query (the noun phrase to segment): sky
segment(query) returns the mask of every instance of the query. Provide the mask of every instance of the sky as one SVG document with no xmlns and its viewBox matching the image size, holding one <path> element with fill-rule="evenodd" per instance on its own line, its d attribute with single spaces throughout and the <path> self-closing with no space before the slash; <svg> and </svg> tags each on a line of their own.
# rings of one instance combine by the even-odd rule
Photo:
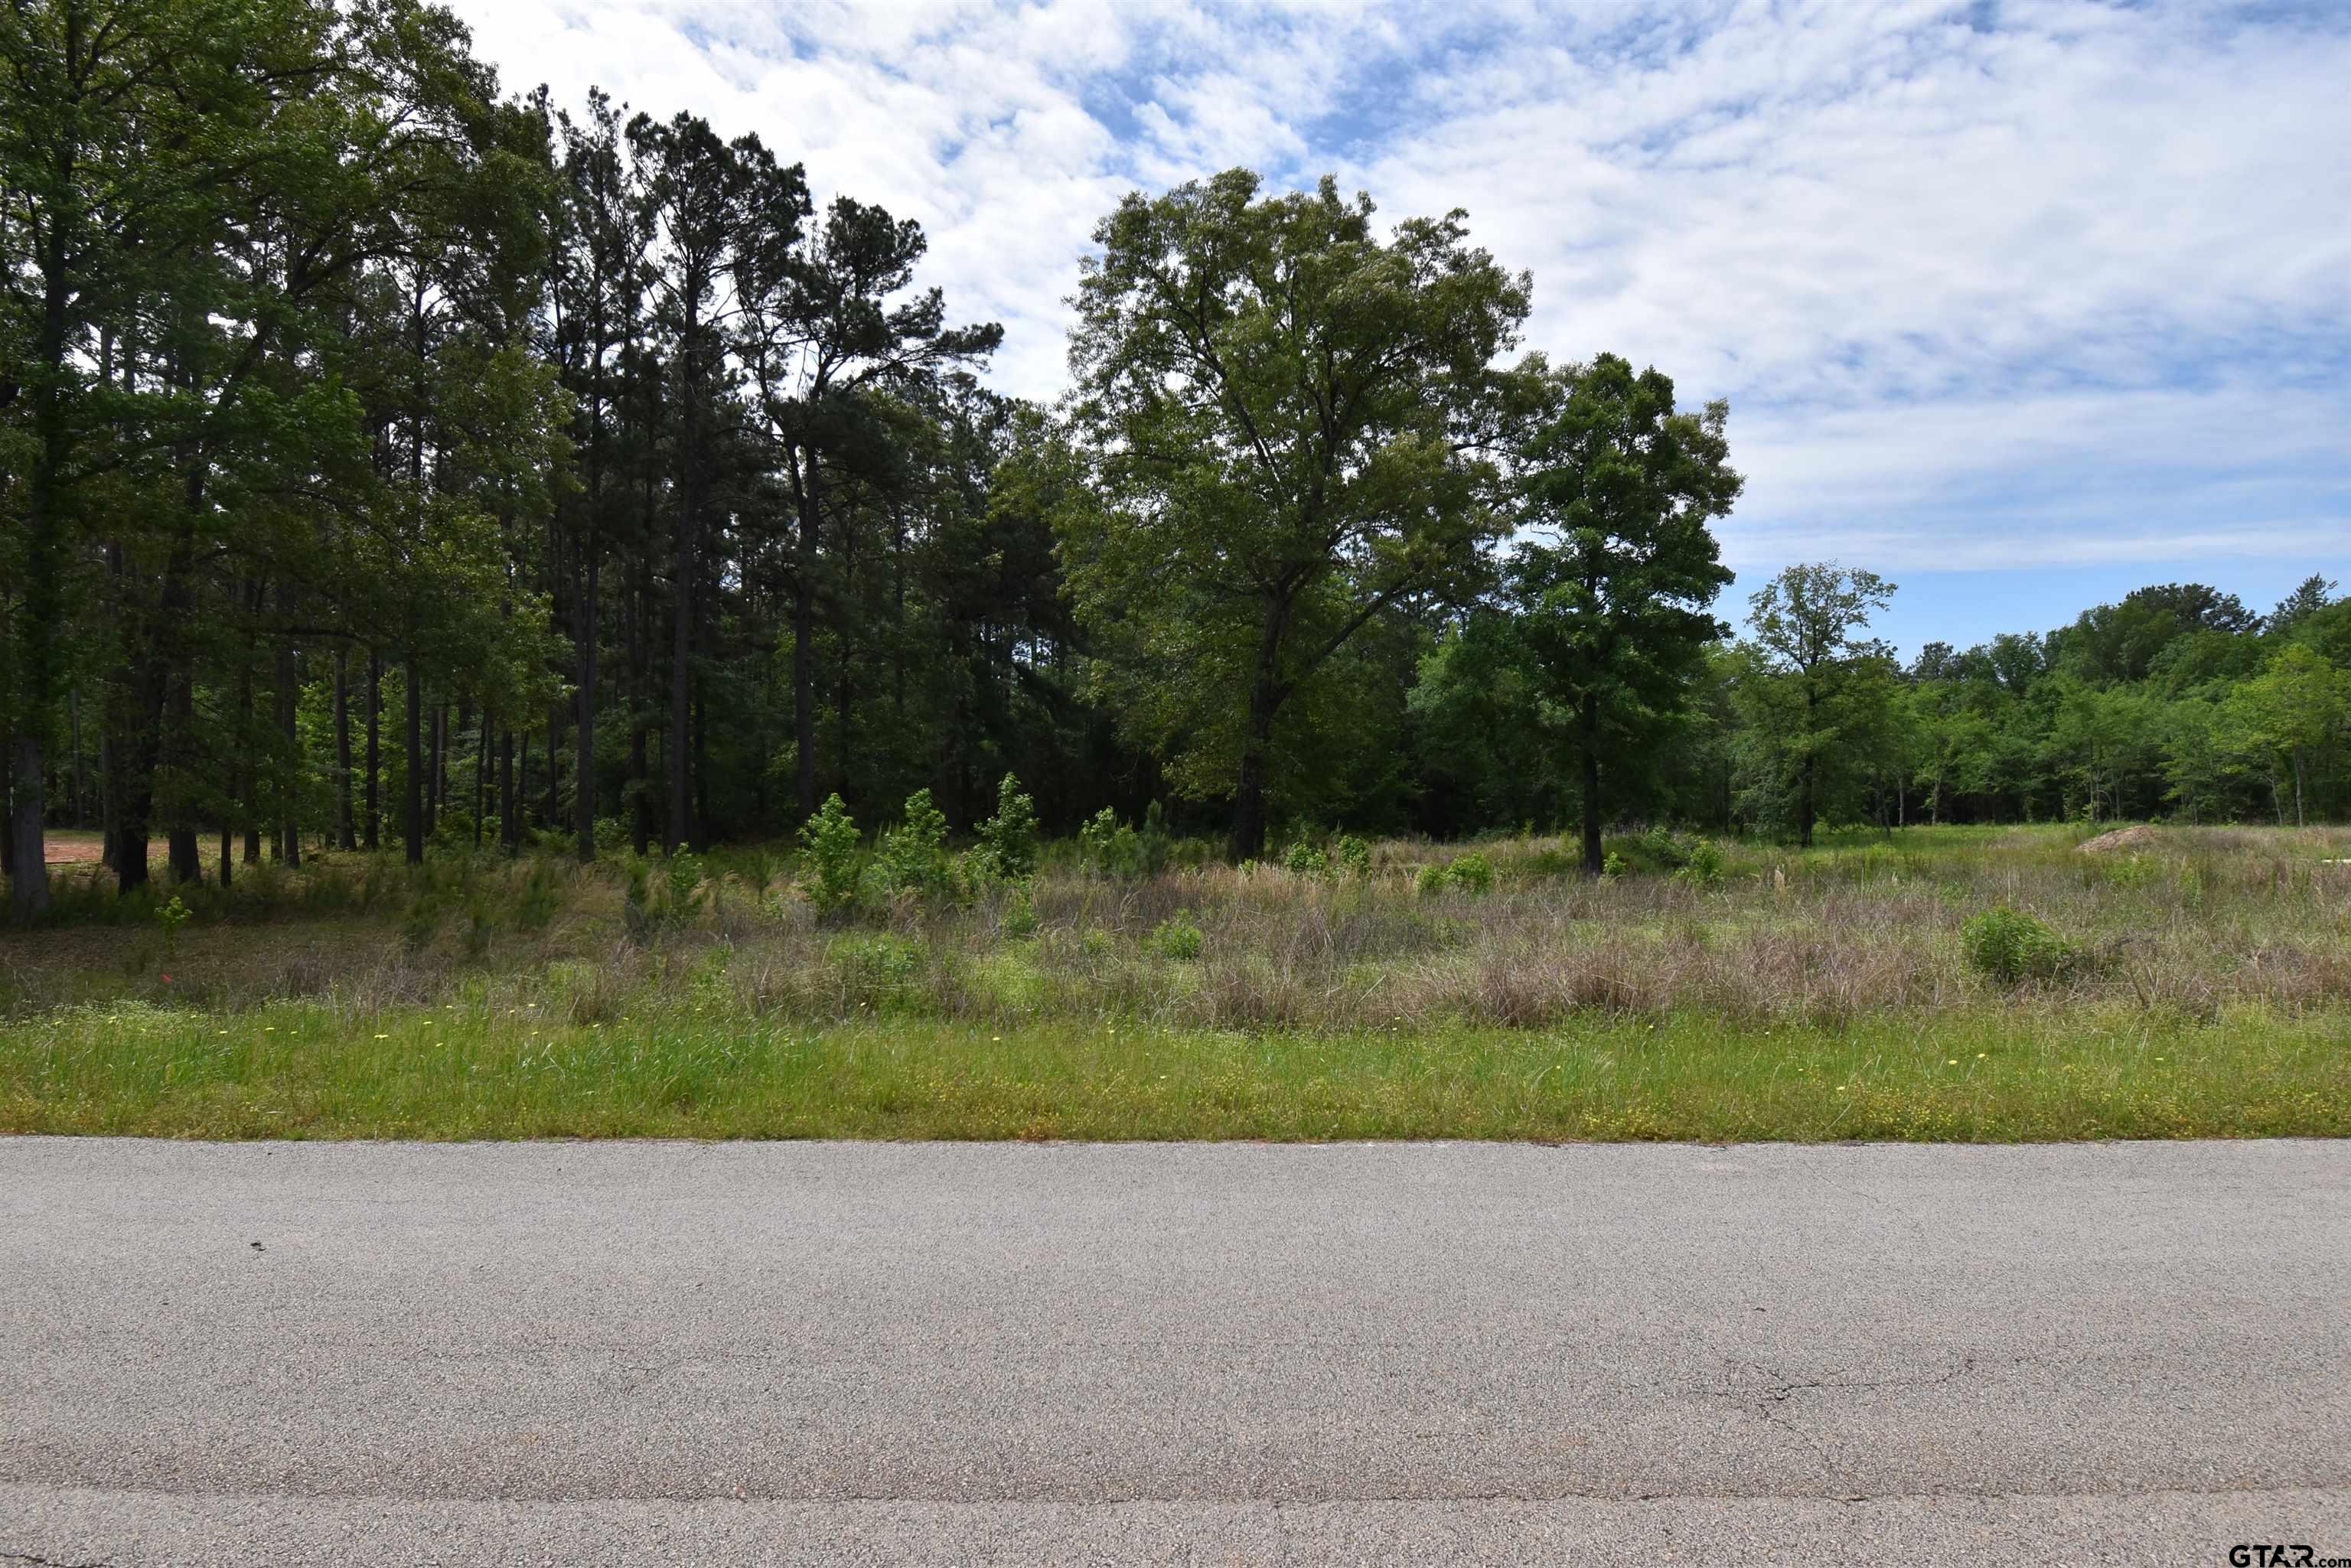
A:
<svg viewBox="0 0 2351 1568">
<path fill-rule="evenodd" d="M 1466 208 L 1473 237 L 1536 284 L 1523 345 L 1567 361 L 1610 350 L 1673 376 L 1684 404 L 1728 398 L 1733 459 L 1749 485 L 1719 535 L 1739 580 L 1721 608 L 1736 622 L 1749 591 L 1790 561 L 1832 559 L 1876 570 L 1901 589 L 1877 630 L 1903 648 L 2050 627 L 2145 582 L 2202 580 L 2265 609 L 2313 571 L 2351 584 L 2351 0 L 1443 0 L 1439 3 L 1165 0 L 455 0 L 509 90 L 544 84 L 574 107 L 592 84 L 661 117 L 686 108 L 804 164 L 819 201 L 845 193 L 922 223 L 932 245 L 921 281 L 943 287 L 955 319 L 1001 320 L 1007 336 L 990 379 L 1003 390 L 1049 402 L 1065 386 L 1066 303 L 1095 223 L 1123 196 L 1246 164 L 1277 185 L 1307 187 L 1326 172 L 1395 218 Z"/>
</svg>

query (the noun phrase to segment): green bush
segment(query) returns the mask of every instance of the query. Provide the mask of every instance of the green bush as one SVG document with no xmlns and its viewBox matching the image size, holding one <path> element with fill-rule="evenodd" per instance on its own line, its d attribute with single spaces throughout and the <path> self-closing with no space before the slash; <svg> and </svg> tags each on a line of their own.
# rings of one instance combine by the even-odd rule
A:
<svg viewBox="0 0 2351 1568">
<path fill-rule="evenodd" d="M 662 916 L 670 925 L 687 925 L 700 913 L 705 898 L 705 864 L 701 857 L 681 848 L 665 857 Z"/>
<path fill-rule="evenodd" d="M 1604 854 L 1601 874 L 1603 879 L 1611 881 L 1620 879 L 1628 873 L 1628 867 L 1623 856 L 1614 849 Z"/>
<path fill-rule="evenodd" d="M 1684 864 L 1674 873 L 1677 879 L 1703 886 L 1714 886 L 1723 882 L 1726 871 L 1726 858 L 1721 848 L 1711 840 L 1701 838 L 1689 847 Z"/>
<path fill-rule="evenodd" d="M 1461 856 L 1453 862 L 1448 871 L 1449 879 L 1455 886 L 1465 892 L 1480 894 L 1489 892 L 1493 884 L 1494 874 L 1490 862 L 1481 854 L 1474 852 Z"/>
<path fill-rule="evenodd" d="M 1001 935 L 1008 938 L 1019 939 L 1034 935 L 1040 924 L 1030 888 L 1024 883 L 1014 884 L 1005 897 L 1000 912 L 998 925 Z"/>
<path fill-rule="evenodd" d="M 1370 844 L 1361 837 L 1350 834 L 1343 836 L 1335 842 L 1333 857 L 1338 866 L 1346 875 L 1358 878 L 1369 877 L 1372 868 Z"/>
<path fill-rule="evenodd" d="M 1579 855 L 1563 847 L 1548 847 L 1534 853 L 1526 863 L 1531 874 L 1548 877 L 1563 875 L 1580 870 L 1583 864 Z"/>
<path fill-rule="evenodd" d="M 1285 870 L 1293 876 L 1320 877 L 1329 873 L 1329 860 L 1321 849 L 1310 843 L 1301 841 L 1291 845 L 1284 855 L 1283 865 Z"/>
<path fill-rule="evenodd" d="M 946 823 L 926 788 L 908 798 L 901 825 L 883 833 L 876 857 L 885 888 L 891 894 L 910 893 L 932 906 L 953 901 L 958 891 L 951 860 L 945 848 Z"/>
<path fill-rule="evenodd" d="M 650 936 L 654 924 L 650 882 L 650 868 L 647 859 L 632 852 L 624 855 L 621 861 L 624 880 L 622 916 L 624 934 L 632 943 L 640 943 Z"/>
<path fill-rule="evenodd" d="M 1205 948 L 1205 936 L 1189 909 L 1182 909 L 1155 926 L 1149 939 L 1149 946 L 1165 957 L 1179 961 L 1197 960 Z"/>
<path fill-rule="evenodd" d="M 891 992 L 904 988 L 919 975 L 925 951 L 912 939 L 885 934 L 844 937 L 832 944 L 826 956 L 852 993 Z"/>
<path fill-rule="evenodd" d="M 175 894 L 169 901 L 155 907 L 154 916 L 162 931 L 164 952 L 168 958 L 176 953 L 179 933 L 191 916 L 192 913 L 183 897 Z"/>
<path fill-rule="evenodd" d="M 542 930 L 551 923 L 561 903 L 559 862 L 553 855 L 540 854 L 533 858 L 517 908 L 517 923 L 526 930 Z"/>
<path fill-rule="evenodd" d="M 413 953 L 421 952 L 432 945 L 440 928 L 444 914 L 443 896 L 429 889 L 419 894 L 410 904 L 402 922 L 402 937 L 405 946 Z"/>
<path fill-rule="evenodd" d="M 1081 855 L 1088 869 L 1102 875 L 1123 880 L 1134 878 L 1146 873 L 1146 845 L 1134 829 L 1121 823 L 1113 809 L 1106 807 L 1081 826 L 1080 836 Z"/>
<path fill-rule="evenodd" d="M 990 875 L 1005 881 L 1023 881 L 1036 873 L 1039 856 L 1039 831 L 1033 800 L 1019 789 L 1019 780 L 1008 772 L 999 782 L 995 817 L 979 828 L 979 861 Z"/>
<path fill-rule="evenodd" d="M 1421 868 L 1416 879 L 1416 889 L 1420 896 L 1428 897 L 1438 895 L 1446 892 L 1451 883 L 1446 866 L 1432 863 Z"/>
<path fill-rule="evenodd" d="M 855 903 L 858 889 L 860 834 L 837 791 L 830 796 L 817 814 L 802 826 L 800 837 L 808 854 L 810 876 L 801 884 L 820 915 L 831 915 L 844 912 Z"/>
<path fill-rule="evenodd" d="M 2075 962 L 2076 950 L 2058 933 L 2034 916 L 2009 908 L 1998 908 L 1981 912 L 1964 922 L 1960 933 L 1963 950 L 1970 968 L 2007 985 L 2028 979 L 2050 979 L 2064 974 Z"/>
<path fill-rule="evenodd" d="M 477 890 L 466 900 L 465 921 L 461 930 L 461 939 L 465 956 L 477 961 L 486 956 L 492 938 L 503 926 L 504 921 L 495 897 L 486 890 Z"/>
</svg>

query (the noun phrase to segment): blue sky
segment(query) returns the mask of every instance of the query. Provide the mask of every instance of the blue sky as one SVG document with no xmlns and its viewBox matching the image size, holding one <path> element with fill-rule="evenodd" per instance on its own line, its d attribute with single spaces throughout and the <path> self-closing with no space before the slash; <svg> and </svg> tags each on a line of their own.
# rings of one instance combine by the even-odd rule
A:
<svg viewBox="0 0 2351 1568">
<path fill-rule="evenodd" d="M 1537 285 L 1526 344 L 1571 360 L 1607 348 L 1667 371 L 1690 402 L 1726 396 L 1747 496 L 1722 530 L 1735 619 L 1747 587 L 1792 559 L 1868 565 L 1903 586 L 1880 630 L 1904 647 L 2047 627 L 2143 582 L 2201 579 L 2265 608 L 2311 571 L 2351 582 L 2351 2 L 2244 4 L 2210 0 L 1449 0 L 1437 4 L 922 0 L 860 5 L 828 0 L 459 0 L 510 89 L 545 82 L 573 104 L 592 82 L 659 114 L 686 107 L 805 162 L 818 193 L 848 192 L 923 222 L 953 310 L 1007 325 L 998 384 L 1047 400 L 1061 388 L 1065 301 L 1093 222 L 1123 194 L 1245 163 L 1286 184 L 1332 172 L 1397 216 L 1466 207 L 1476 236 Z"/>
</svg>

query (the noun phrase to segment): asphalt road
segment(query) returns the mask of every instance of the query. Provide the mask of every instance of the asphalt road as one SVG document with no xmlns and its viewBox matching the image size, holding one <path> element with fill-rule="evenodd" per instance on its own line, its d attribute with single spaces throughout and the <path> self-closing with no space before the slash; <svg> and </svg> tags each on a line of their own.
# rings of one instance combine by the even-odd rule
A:
<svg viewBox="0 0 2351 1568">
<path fill-rule="evenodd" d="M 0 1139 L 0 1563 L 2223 1563 L 2237 1543 L 2300 1542 L 2351 1559 L 2351 1145 L 2290 1142 L 2011 1148 L 798 1145 L 226 1145 Z"/>
</svg>

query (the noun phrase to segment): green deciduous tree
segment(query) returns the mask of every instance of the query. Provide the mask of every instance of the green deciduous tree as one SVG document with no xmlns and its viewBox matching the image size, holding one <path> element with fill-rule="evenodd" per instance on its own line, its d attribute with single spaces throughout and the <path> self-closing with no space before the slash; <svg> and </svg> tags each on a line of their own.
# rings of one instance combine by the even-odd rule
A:
<svg viewBox="0 0 2351 1568">
<path fill-rule="evenodd" d="M 1718 401 L 1698 413 L 1677 413 L 1672 382 L 1654 368 L 1636 374 L 1627 361 L 1605 353 L 1555 378 L 1556 406 L 1541 420 L 1522 448 L 1523 520 L 1538 538 L 1521 547 L 1509 570 L 1510 595 L 1520 621 L 1519 634 L 1546 700 L 1566 716 L 1560 737 L 1581 778 L 1583 867 L 1593 877 L 1603 872 L 1603 775 L 1654 749 L 1658 732 L 1680 713 L 1707 647 L 1726 632 L 1707 610 L 1732 574 L 1720 564 L 1710 521 L 1729 513 L 1743 482 L 1728 465 L 1727 405 Z"/>
<path fill-rule="evenodd" d="M 1059 517 L 1064 564 L 1080 616 L 1099 641 L 1104 693 L 1134 733 L 1169 756 L 1172 779 L 1189 795 L 1233 797 L 1232 854 L 1246 859 L 1263 851 L 1270 793 L 1284 779 L 1284 714 L 1350 641 L 1382 614 L 1421 597 L 1467 593 L 1486 570 L 1481 547 L 1503 530 L 1491 501 L 1498 472 L 1481 454 L 1492 438 L 1498 377 L 1489 367 L 1527 314 L 1530 285 L 1468 244 L 1463 214 L 1407 220 L 1380 237 L 1368 197 L 1345 200 L 1328 178 L 1311 193 L 1264 195 L 1257 175 L 1238 169 L 1152 197 L 1132 194 L 1094 232 L 1102 254 L 1084 262 L 1072 340 L 1072 429 L 1092 481 Z"/>
<path fill-rule="evenodd" d="M 1896 589 L 1872 572 L 1830 563 L 1791 565 L 1750 598 L 1752 674 L 1747 682 L 1748 716 L 1762 780 L 1771 791 L 1787 793 L 1799 843 L 1810 846 L 1819 813 L 1824 772 L 1848 758 L 1855 740 L 1875 727 L 1871 699 L 1886 695 L 1885 685 L 1866 678 L 1871 665 L 1890 664 L 1890 654 L 1881 643 L 1862 636 L 1872 614 L 1886 608 Z"/>
<path fill-rule="evenodd" d="M 2291 643 L 2275 654 L 2260 675 L 2231 691 L 2225 706 L 2225 719 L 2233 740 L 2242 750 L 2275 762 L 2292 779 L 2296 825 L 2304 824 L 2307 777 L 2316 759 L 2338 747 L 2351 721 L 2351 676 L 2305 644 Z"/>
</svg>

